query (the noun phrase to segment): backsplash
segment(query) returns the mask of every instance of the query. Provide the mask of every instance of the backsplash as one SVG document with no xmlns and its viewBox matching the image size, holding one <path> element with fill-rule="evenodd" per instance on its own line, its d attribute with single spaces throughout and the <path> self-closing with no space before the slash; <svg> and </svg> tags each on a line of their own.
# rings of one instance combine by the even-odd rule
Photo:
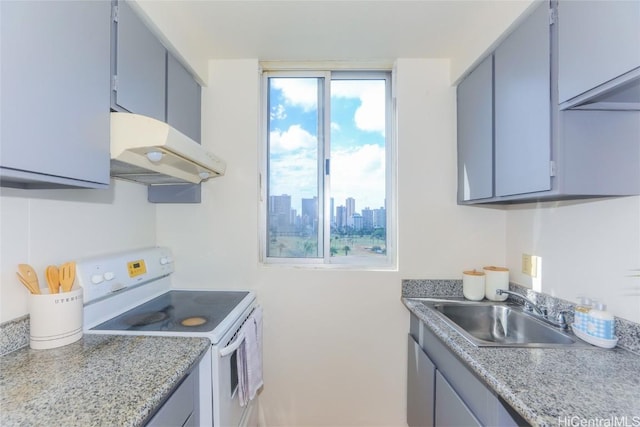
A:
<svg viewBox="0 0 640 427">
<path fill-rule="evenodd" d="M 463 297 L 462 286 L 462 280 L 427 280 L 403 279 L 402 284 L 402 298 L 439 297 Z M 27 315 L 16 319 L 0 324 L 0 356 L 29 345 L 29 316 Z M 514 283 L 510 283 L 509 289 L 525 296 L 540 305 L 546 307 L 551 316 L 561 310 L 568 311 L 567 320 L 572 323 L 574 303 L 537 292 L 525 287 Z M 616 334 L 619 340 L 617 346 L 640 355 L 640 324 L 623 319 L 615 317 L 615 326 Z"/>
<path fill-rule="evenodd" d="M 29 343 L 29 316 L 25 315 L 16 319 L 0 324 L 0 356 L 12 352 L 28 345 Z"/>
<path fill-rule="evenodd" d="M 432 280 L 428 279 L 422 280 L 406 279 L 402 281 L 402 298 L 436 297 L 463 297 L 462 280 Z M 568 311 L 567 322 L 573 322 L 573 311 L 576 304 L 571 302 L 542 293 L 539 293 L 518 284 L 510 283 L 509 289 L 525 296 L 533 301 L 537 304 L 547 308 L 549 314 L 553 316 L 560 311 Z M 615 328 L 618 339 L 618 347 L 640 354 L 640 324 L 616 317 L 615 318 Z"/>
</svg>

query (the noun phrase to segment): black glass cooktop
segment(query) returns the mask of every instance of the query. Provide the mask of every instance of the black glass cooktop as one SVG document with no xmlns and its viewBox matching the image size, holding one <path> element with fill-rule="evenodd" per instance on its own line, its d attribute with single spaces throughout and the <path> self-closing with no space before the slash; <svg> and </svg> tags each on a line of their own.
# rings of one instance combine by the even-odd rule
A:
<svg viewBox="0 0 640 427">
<path fill-rule="evenodd" d="M 249 293 L 245 291 L 188 291 L 172 290 L 124 313 L 93 328 L 94 330 L 149 331 L 196 332 L 206 332 L 213 331 L 231 312 L 243 299 Z"/>
</svg>

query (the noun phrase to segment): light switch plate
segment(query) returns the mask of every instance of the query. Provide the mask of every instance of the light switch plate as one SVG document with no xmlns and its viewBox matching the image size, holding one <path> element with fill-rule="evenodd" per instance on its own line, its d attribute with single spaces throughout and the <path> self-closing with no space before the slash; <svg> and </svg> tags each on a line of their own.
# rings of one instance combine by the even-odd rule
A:
<svg viewBox="0 0 640 427">
<path fill-rule="evenodd" d="M 527 254 L 522 254 L 522 273 L 527 275 L 533 278 L 537 278 L 537 261 L 538 257 L 533 255 Z"/>
</svg>

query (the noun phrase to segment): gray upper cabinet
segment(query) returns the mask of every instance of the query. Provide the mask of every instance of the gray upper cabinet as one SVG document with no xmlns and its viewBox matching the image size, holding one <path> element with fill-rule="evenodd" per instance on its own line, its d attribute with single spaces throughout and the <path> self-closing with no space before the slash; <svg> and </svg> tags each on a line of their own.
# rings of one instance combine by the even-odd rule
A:
<svg viewBox="0 0 640 427">
<path fill-rule="evenodd" d="M 172 55 L 168 53 L 167 60 L 167 80 L 166 85 L 167 89 L 166 122 L 198 143 L 201 143 L 201 88 L 191 75 Z M 153 185 L 148 187 L 148 201 L 154 203 L 201 203 L 201 184 L 176 184 L 174 185 Z"/>
<path fill-rule="evenodd" d="M 58 2 L 0 1 L 1 31 L 1 105 L 2 117 L 0 155 L 0 181 L 2 185 L 26 188 L 87 187 L 102 188 L 109 186 L 109 94 L 110 2 Z"/>
<path fill-rule="evenodd" d="M 458 164 L 458 201 L 465 201 L 489 198 L 494 195 L 493 188 L 493 57 L 489 56 L 458 86 L 457 95 L 457 106 Z"/>
<path fill-rule="evenodd" d="M 559 102 L 563 103 L 635 70 L 636 76 L 640 75 L 640 1 L 611 1 L 607 0 L 575 1 L 561 0 L 558 5 L 559 39 L 559 80 L 558 84 Z"/>
<path fill-rule="evenodd" d="M 587 90 L 588 100 L 582 92 L 570 102 L 582 98 L 583 105 L 561 106 L 558 87 L 562 85 L 561 73 L 563 50 L 569 49 L 562 41 L 564 14 L 575 8 L 583 7 L 590 11 L 602 6 L 599 2 L 561 1 L 565 8 L 556 13 L 555 2 L 542 2 L 515 28 L 493 52 L 493 81 L 489 77 L 487 59 L 458 85 L 458 203 L 509 203 L 640 194 L 640 67 L 625 73 L 622 77 L 639 74 L 607 92 Z M 618 53 L 624 60 L 618 68 L 603 64 L 610 74 L 637 64 L 640 50 L 634 52 Z M 636 1 L 632 7 L 624 2 L 609 2 L 613 8 L 625 3 L 629 14 L 640 12 L 640 2 Z M 591 72 L 578 69 L 591 67 L 591 62 L 580 59 L 580 65 L 572 73 L 592 76 Z M 493 173 L 493 195 L 489 191 L 490 169 Z M 493 117 L 488 113 L 493 89 Z M 586 88 L 598 83 L 591 77 L 590 83 L 583 83 Z M 588 39 L 580 49 L 590 49 Z M 636 38 L 640 37 L 640 27 L 636 25 Z M 564 57 L 578 57 L 574 51 Z M 571 80 L 571 74 L 565 74 L 564 80 Z M 576 36 L 573 40 L 577 45 L 581 39 Z M 617 108 L 603 108 L 616 104 Z M 608 31 L 606 24 L 601 31 Z"/>
<path fill-rule="evenodd" d="M 169 54 L 167 60 L 167 110 L 166 119 L 169 124 L 177 129 L 197 142 L 201 142 L 201 87 L 187 70 L 175 59 L 173 55 Z"/>
<path fill-rule="evenodd" d="M 114 15 L 116 22 L 115 40 L 114 79 L 112 106 L 115 110 L 122 110 L 155 118 L 162 121 L 166 121 L 166 50 L 155 35 L 148 29 L 126 1 L 118 1 Z"/>
<path fill-rule="evenodd" d="M 505 196 L 545 191 L 551 188 L 550 164 L 551 158 L 551 118 L 550 51 L 549 10 L 548 5 L 543 3 L 497 48 L 494 54 L 495 62 L 495 184 L 496 196 Z"/>
<path fill-rule="evenodd" d="M 197 142 L 201 143 L 201 87 L 185 67 L 164 47 L 160 41 L 146 26 L 127 1 L 115 1 L 112 62 L 112 71 L 114 78 L 111 102 L 111 109 L 118 111 L 126 111 L 151 117 L 165 122 Z M 201 184 L 177 184 L 175 185 L 149 185 L 148 190 L 148 200 L 153 203 L 201 203 Z"/>
</svg>

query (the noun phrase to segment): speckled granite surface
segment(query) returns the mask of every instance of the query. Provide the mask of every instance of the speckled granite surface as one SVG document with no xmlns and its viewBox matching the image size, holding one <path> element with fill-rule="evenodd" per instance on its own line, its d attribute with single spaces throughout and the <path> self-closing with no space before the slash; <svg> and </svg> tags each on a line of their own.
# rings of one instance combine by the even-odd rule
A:
<svg viewBox="0 0 640 427">
<path fill-rule="evenodd" d="M 609 350 L 595 347 L 576 349 L 543 349 L 475 347 L 438 317 L 433 311 L 419 301 L 405 294 L 403 281 L 403 304 L 443 341 L 446 346 L 528 422 L 535 426 L 606 425 L 633 425 L 634 420 L 640 423 L 640 356 L 620 348 Z M 414 297 L 443 296 L 447 295 L 428 295 L 423 293 Z M 418 281 L 409 281 L 414 291 Z M 615 420 L 623 421 L 629 424 L 614 424 Z"/>
<path fill-rule="evenodd" d="M 0 324 L 0 355 L 3 355 L 19 349 L 28 345 L 29 345 L 29 316 L 25 314 L 25 316 Z"/>
<path fill-rule="evenodd" d="M 49 350 L 33 350 L 26 347 L 0 357 L 0 426 L 46 425 L 51 426 L 138 426 L 143 424 L 201 358 L 210 346 L 209 340 L 204 338 L 85 335 L 80 341 L 63 347 Z"/>
<path fill-rule="evenodd" d="M 462 286 L 462 280 L 402 280 L 402 297 L 425 297 L 429 296 L 434 297 L 463 297 Z"/>
</svg>

